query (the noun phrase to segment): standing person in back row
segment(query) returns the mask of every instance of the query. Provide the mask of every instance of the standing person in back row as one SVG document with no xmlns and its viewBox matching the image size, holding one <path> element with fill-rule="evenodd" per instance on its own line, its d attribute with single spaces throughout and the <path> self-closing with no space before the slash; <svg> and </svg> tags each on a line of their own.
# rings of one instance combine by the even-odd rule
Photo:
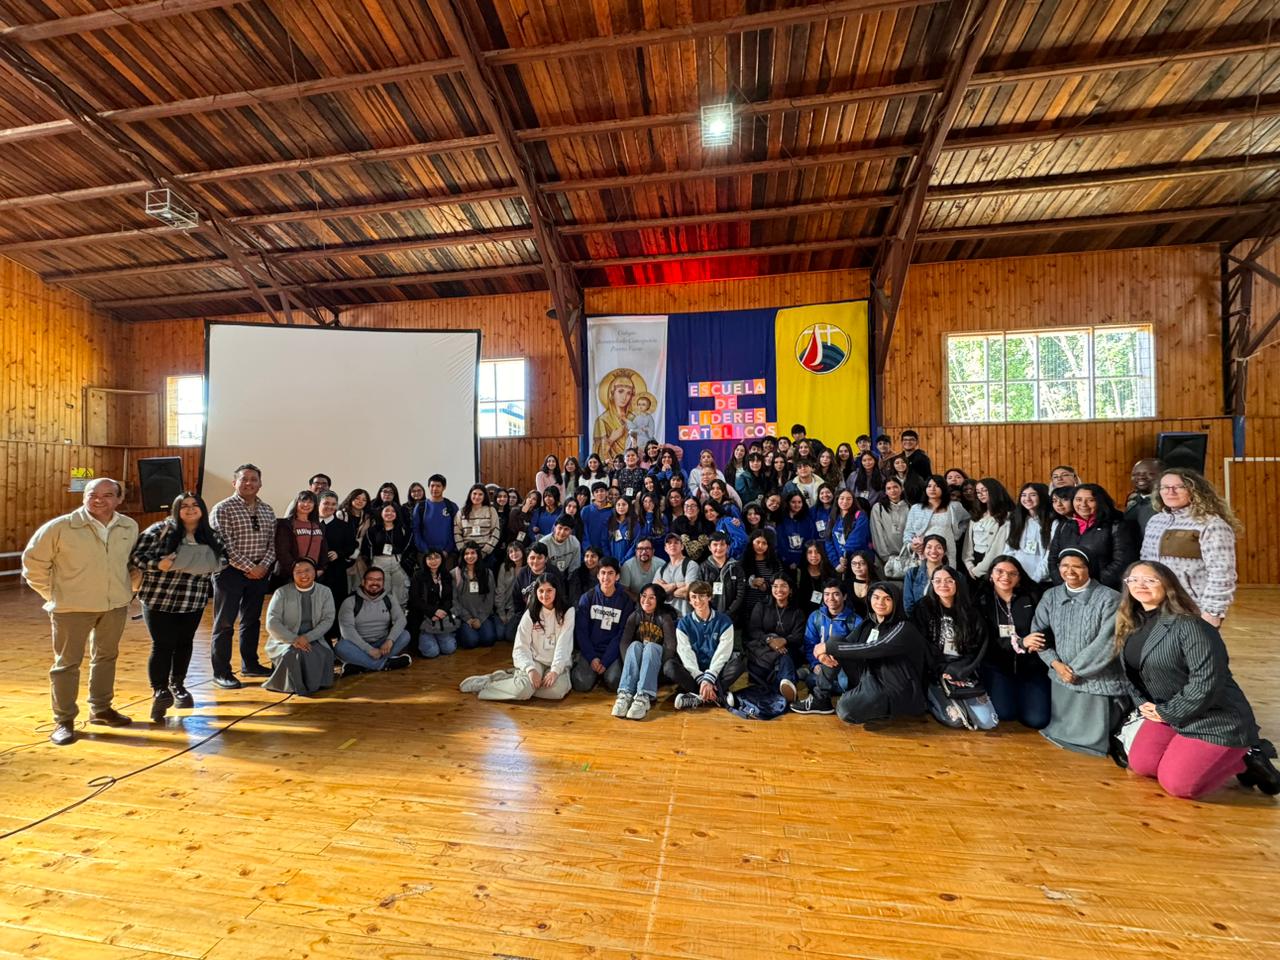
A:
<svg viewBox="0 0 1280 960">
<path fill-rule="evenodd" d="M 447 483 L 446 478 L 440 474 L 433 474 L 427 482 L 428 497 L 416 505 L 411 522 L 414 543 L 419 553 L 424 555 L 430 548 L 440 551 L 446 562 L 446 568 L 451 569 L 456 561 L 457 551 L 454 534 L 454 521 L 459 509 L 454 502 L 443 497 Z"/>
<path fill-rule="evenodd" d="M 269 590 L 269 575 L 276 559 L 275 543 L 276 517 L 271 506 L 258 498 L 261 482 L 261 471 L 254 464 L 241 464 L 233 474 L 233 495 L 215 504 L 210 513 L 210 523 L 225 547 L 228 564 L 213 577 L 214 624 L 211 645 L 211 655 L 214 683 L 222 688 L 237 689 L 243 685 L 233 674 L 231 662 L 231 642 L 237 618 L 239 622 L 239 644 L 243 676 L 268 678 L 272 672 L 258 660 L 263 602 Z"/>
<path fill-rule="evenodd" d="M 54 659 L 50 680 L 54 727 L 49 739 L 58 746 L 73 743 L 80 667 L 87 644 L 90 652 L 89 722 L 114 727 L 126 726 L 132 721 L 112 708 L 116 660 L 132 591 L 128 562 L 139 533 L 135 521 L 115 512 L 123 497 L 119 482 L 106 477 L 90 481 L 84 491 L 83 507 L 41 525 L 31 538 L 22 554 L 22 575 L 30 587 L 45 600 L 44 609 L 50 614 Z"/>
<path fill-rule="evenodd" d="M 910 472 L 916 475 L 923 481 L 927 481 L 932 475 L 932 467 L 930 457 L 920 448 L 918 434 L 914 429 L 903 430 L 900 436 L 903 456 L 906 458 Z"/>
</svg>

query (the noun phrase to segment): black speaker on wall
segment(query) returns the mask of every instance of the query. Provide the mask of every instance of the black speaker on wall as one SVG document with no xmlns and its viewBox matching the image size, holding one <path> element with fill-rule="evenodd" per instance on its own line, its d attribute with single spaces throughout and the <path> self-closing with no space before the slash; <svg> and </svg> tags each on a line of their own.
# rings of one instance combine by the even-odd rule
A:
<svg viewBox="0 0 1280 960">
<path fill-rule="evenodd" d="M 1208 434 L 1195 432 L 1163 432 L 1158 434 L 1156 457 L 1168 467 L 1188 468 L 1204 474 L 1208 440 Z"/>
<path fill-rule="evenodd" d="M 184 488 L 182 461 L 181 457 L 153 457 L 138 459 L 137 464 L 144 512 L 170 511 L 173 501 Z"/>
</svg>

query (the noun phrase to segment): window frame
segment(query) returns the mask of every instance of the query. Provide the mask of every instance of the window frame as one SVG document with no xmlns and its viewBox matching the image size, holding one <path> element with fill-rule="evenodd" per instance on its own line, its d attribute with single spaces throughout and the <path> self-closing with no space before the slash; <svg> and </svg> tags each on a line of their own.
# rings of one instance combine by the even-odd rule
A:
<svg viewBox="0 0 1280 960">
<path fill-rule="evenodd" d="M 165 377 L 164 437 L 166 446 L 187 448 L 202 447 L 205 441 L 205 434 L 207 423 L 207 380 L 204 374 L 170 374 Z M 200 384 L 200 408 L 199 412 L 181 411 L 179 402 L 180 390 L 178 382 L 184 380 L 198 380 Z M 193 442 L 182 442 L 180 424 L 183 417 L 200 417 L 200 438 Z"/>
<path fill-rule="evenodd" d="M 530 436 L 529 423 L 529 402 L 530 358 L 521 356 L 482 357 L 477 366 L 476 401 L 476 429 L 478 440 L 522 439 Z M 486 401 L 481 396 L 480 382 L 485 365 L 518 362 L 522 365 L 522 396 L 518 398 L 504 398 L 498 397 L 496 368 L 493 373 L 495 399 Z M 523 423 L 523 432 L 519 434 L 484 434 L 483 429 L 484 415 L 481 410 L 483 406 L 492 404 L 495 408 L 494 419 L 494 429 L 498 427 L 499 409 L 503 403 L 517 402 L 523 405 L 525 415 Z"/>
<path fill-rule="evenodd" d="M 1159 419 L 1158 364 L 1155 324 L 1148 322 L 1118 323 L 1087 324 L 1008 329 L 946 331 L 941 336 L 941 357 L 943 369 L 942 422 L 949 426 L 1016 425 L 1091 422 L 1130 422 Z M 1148 379 L 1141 375 L 1121 378 L 1097 375 L 1095 339 L 1098 332 L 1134 330 L 1146 333 L 1150 345 L 1149 372 L 1151 412 L 1132 416 L 1096 417 L 1097 384 L 1104 381 Z M 1007 374 L 1008 355 L 1007 342 L 1012 338 L 1031 336 L 1036 344 L 1035 365 L 1038 373 L 1041 360 L 1039 337 L 1072 333 L 1086 333 L 1086 344 L 1088 376 L 1084 378 L 1063 378 L 1057 381 L 1037 377 L 1031 381 L 1020 379 L 1011 381 Z M 1087 385 L 1087 407 L 1090 415 L 1083 417 L 1010 419 L 1007 415 L 999 420 L 991 418 L 990 386 L 999 384 L 1005 388 L 1005 413 L 1008 408 L 1008 388 L 1010 384 L 1031 383 L 1034 408 L 1039 412 L 1042 384 L 1057 382 L 1075 382 L 1080 380 Z M 1005 374 L 1002 380 L 956 381 L 951 378 L 951 341 L 978 338 L 986 340 L 999 336 L 1006 344 L 1002 361 Z M 982 385 L 988 388 L 986 406 L 988 417 L 975 420 L 953 419 L 951 401 L 953 387 L 960 385 Z"/>
</svg>

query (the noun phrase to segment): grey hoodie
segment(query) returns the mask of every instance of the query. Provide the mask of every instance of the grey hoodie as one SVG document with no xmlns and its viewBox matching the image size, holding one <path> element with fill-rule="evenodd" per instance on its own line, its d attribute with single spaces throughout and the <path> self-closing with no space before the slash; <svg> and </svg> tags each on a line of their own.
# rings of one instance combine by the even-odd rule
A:
<svg viewBox="0 0 1280 960">
<path fill-rule="evenodd" d="M 385 592 L 376 597 L 370 597 L 360 586 L 343 602 L 338 617 L 340 638 L 351 642 L 366 653 L 372 655 L 375 649 L 390 639 L 396 639 L 406 628 L 407 620 L 404 612 L 392 598 L 389 604 L 384 600 Z M 361 598 L 361 608 L 358 616 L 355 611 L 356 597 Z"/>
</svg>

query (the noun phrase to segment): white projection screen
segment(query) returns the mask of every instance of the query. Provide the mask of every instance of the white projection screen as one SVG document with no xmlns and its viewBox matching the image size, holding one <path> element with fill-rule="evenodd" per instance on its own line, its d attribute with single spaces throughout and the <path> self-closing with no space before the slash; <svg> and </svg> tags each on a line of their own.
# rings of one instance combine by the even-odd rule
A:
<svg viewBox="0 0 1280 960">
<path fill-rule="evenodd" d="M 477 405 L 476 390 L 481 338 L 479 330 L 449 331 L 370 330 L 214 322 L 206 324 L 207 408 L 201 491 L 210 505 L 230 494 L 232 474 L 239 463 L 252 462 L 263 469 L 262 497 L 282 516 L 289 501 L 317 471 L 332 476 L 334 490 L 344 497 L 353 487 L 364 487 L 373 495 L 383 482 L 395 482 L 404 500 L 409 483 L 440 473 L 448 478 L 447 496 L 459 501 L 478 475 Z"/>
</svg>

